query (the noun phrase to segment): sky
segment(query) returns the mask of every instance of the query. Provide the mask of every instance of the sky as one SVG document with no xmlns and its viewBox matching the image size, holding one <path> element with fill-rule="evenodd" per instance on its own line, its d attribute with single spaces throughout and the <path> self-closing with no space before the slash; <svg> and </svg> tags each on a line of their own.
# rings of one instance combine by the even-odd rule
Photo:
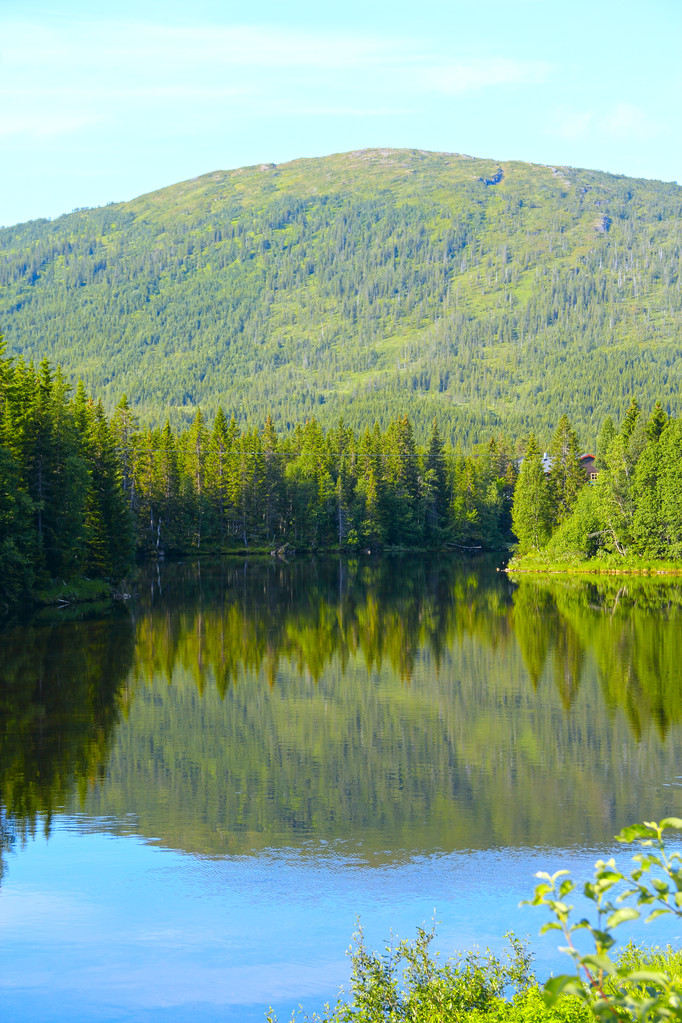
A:
<svg viewBox="0 0 682 1023">
<path fill-rule="evenodd" d="M 406 147 L 547 164 L 586 167 L 634 176 L 682 181 L 682 135 L 679 108 L 682 91 L 682 0 L 409 0 L 350 0 L 341 4 L 295 0 L 246 3 L 212 0 L 87 0 L 0 0 L 0 226 L 126 199 L 211 171 L 373 147 Z"/>
</svg>

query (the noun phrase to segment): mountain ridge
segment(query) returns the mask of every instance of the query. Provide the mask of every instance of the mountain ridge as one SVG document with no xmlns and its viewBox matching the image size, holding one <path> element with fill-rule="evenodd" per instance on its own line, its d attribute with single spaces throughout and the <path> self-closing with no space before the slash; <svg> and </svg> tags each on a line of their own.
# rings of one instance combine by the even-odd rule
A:
<svg viewBox="0 0 682 1023">
<path fill-rule="evenodd" d="M 501 429 L 516 435 L 533 427 L 546 435 L 565 410 L 590 444 L 605 414 L 617 414 L 632 392 L 646 405 L 659 398 L 676 415 L 682 350 L 682 187 L 595 171 L 415 150 L 377 148 L 204 174 L 130 200 L 0 229 L 0 324 L 13 354 L 36 359 L 45 354 L 112 407 L 125 391 L 144 420 L 186 423 L 199 404 L 210 416 L 220 403 L 244 422 L 262 422 L 269 410 L 284 431 L 311 414 L 328 423 L 343 415 L 355 428 L 407 410 L 422 438 L 435 415 L 452 443 L 471 444 Z"/>
</svg>

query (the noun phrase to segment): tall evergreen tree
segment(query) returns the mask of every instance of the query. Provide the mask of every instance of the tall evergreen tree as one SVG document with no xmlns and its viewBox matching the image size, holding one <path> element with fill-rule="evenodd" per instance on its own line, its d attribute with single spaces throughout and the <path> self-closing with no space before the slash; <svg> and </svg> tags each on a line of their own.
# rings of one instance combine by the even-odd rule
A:
<svg viewBox="0 0 682 1023">
<path fill-rule="evenodd" d="M 566 415 L 562 415 L 553 437 L 549 452 L 551 459 L 549 478 L 553 517 L 553 525 L 559 524 L 567 518 L 574 506 L 581 488 L 586 482 L 586 475 L 579 461 L 580 453 L 577 435 Z"/>
<path fill-rule="evenodd" d="M 600 472 L 595 485 L 598 498 L 598 508 L 600 517 L 605 524 L 605 548 L 617 551 L 622 557 L 627 554 L 631 545 L 634 508 L 633 495 L 633 466 L 628 453 L 628 437 L 622 431 L 614 437 L 606 456 L 606 468 Z"/>
<path fill-rule="evenodd" d="M 429 542 L 439 543 L 447 536 L 448 526 L 450 497 L 444 448 L 444 444 L 436 421 L 434 418 L 424 463 L 424 492 L 426 536 Z"/>
<path fill-rule="evenodd" d="M 214 536 L 221 550 L 226 545 L 228 526 L 229 492 L 229 457 L 234 444 L 234 432 L 231 433 L 231 425 L 236 430 L 234 418 L 229 426 L 223 410 L 219 406 L 214 422 L 209 441 L 206 464 L 206 482 L 208 497 L 212 510 L 212 519 L 215 524 Z"/>
<path fill-rule="evenodd" d="M 208 452 L 208 435 L 202 410 L 198 408 L 184 442 L 184 473 L 186 481 L 185 498 L 185 511 L 188 518 L 189 533 L 191 545 L 200 550 L 202 545 L 204 521 L 207 508 L 206 481 L 206 464 Z"/>
<path fill-rule="evenodd" d="M 386 535 L 385 518 L 386 514 L 384 492 L 384 483 L 382 471 L 382 440 L 378 424 L 375 423 L 372 432 L 367 426 L 360 442 L 358 456 L 358 474 L 357 493 L 359 504 L 360 534 L 362 543 L 370 546 L 383 543 Z"/>
<path fill-rule="evenodd" d="M 114 411 L 111 422 L 111 427 L 116 449 L 116 453 L 121 467 L 122 485 L 131 511 L 135 510 L 136 502 L 134 464 L 135 460 L 135 450 L 139 426 L 139 422 L 130 405 L 127 396 L 123 394 Z"/>
<path fill-rule="evenodd" d="M 634 551 L 643 557 L 652 558 L 666 556 L 666 542 L 663 535 L 663 525 L 661 515 L 661 497 L 659 481 L 661 469 L 661 454 L 658 435 L 653 430 L 648 442 L 637 463 L 632 484 L 633 510 L 632 533 Z"/>
<path fill-rule="evenodd" d="M 648 440 L 658 440 L 668 422 L 668 417 L 660 402 L 656 402 L 646 426 L 646 435 Z"/>
<path fill-rule="evenodd" d="M 89 482 L 86 503 L 85 531 L 88 556 L 87 571 L 118 582 L 130 567 L 133 559 L 133 521 L 123 484 L 121 465 L 117 457 L 114 438 L 101 402 L 89 403 L 87 430 L 82 442 L 88 468 Z"/>
<path fill-rule="evenodd" d="M 518 549 L 521 554 L 540 549 L 546 545 L 551 533 L 552 515 L 550 485 L 542 464 L 542 456 L 535 436 L 531 433 L 521 466 L 515 492 L 512 513 L 512 529 L 518 540 Z"/>
<path fill-rule="evenodd" d="M 391 422 L 384 437 L 383 454 L 383 473 L 386 484 L 388 507 L 388 539 L 391 544 L 412 544 L 419 541 L 420 535 L 419 480 L 420 476 L 420 464 L 412 426 L 406 414 Z"/>
<path fill-rule="evenodd" d="M 263 456 L 262 460 L 263 466 L 261 488 L 263 502 L 262 507 L 262 512 L 266 542 L 270 544 L 280 527 L 280 513 L 283 496 L 282 489 L 282 478 L 279 443 L 272 416 L 268 413 L 262 432 L 261 444 Z"/>
<path fill-rule="evenodd" d="M 659 463 L 659 482 L 661 531 L 664 541 L 664 549 L 667 557 L 678 558 L 682 557 L 682 420 L 675 420 L 668 425 L 663 432 L 658 443 Z"/>
<path fill-rule="evenodd" d="M 621 426 L 621 433 L 626 440 L 629 440 L 633 433 L 641 413 L 640 407 L 635 396 L 630 401 L 625 417 Z"/>
</svg>

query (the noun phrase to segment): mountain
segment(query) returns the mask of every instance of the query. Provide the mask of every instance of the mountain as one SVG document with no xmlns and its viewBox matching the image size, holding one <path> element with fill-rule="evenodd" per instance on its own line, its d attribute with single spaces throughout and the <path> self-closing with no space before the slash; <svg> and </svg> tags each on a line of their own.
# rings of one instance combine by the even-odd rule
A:
<svg viewBox="0 0 682 1023">
<path fill-rule="evenodd" d="M 110 408 L 125 391 L 143 421 L 186 424 L 200 405 L 210 417 L 219 404 L 243 421 L 262 424 L 268 411 L 281 431 L 313 414 L 325 424 L 343 417 L 354 428 L 407 411 L 423 439 L 435 414 L 447 439 L 468 445 L 504 428 L 513 437 L 533 426 L 545 437 L 565 411 L 590 447 L 605 415 L 617 417 L 633 393 L 646 408 L 658 399 L 678 415 L 682 359 L 682 187 L 581 170 L 409 150 L 369 150 L 315 159 L 215 172 L 126 202 L 0 229 L 0 325 L 12 354 L 61 363 L 69 379 L 79 379 Z"/>
</svg>

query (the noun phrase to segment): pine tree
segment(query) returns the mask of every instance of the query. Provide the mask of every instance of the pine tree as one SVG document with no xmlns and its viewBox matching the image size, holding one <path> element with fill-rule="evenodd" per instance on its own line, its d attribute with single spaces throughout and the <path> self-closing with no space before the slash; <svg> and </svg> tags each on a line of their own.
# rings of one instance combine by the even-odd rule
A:
<svg viewBox="0 0 682 1023">
<path fill-rule="evenodd" d="M 282 490 L 282 481 L 279 444 L 272 417 L 269 413 L 263 428 L 261 441 L 263 456 L 263 468 L 261 488 L 263 501 L 262 510 L 266 542 L 270 543 L 273 539 L 276 531 L 280 529 L 280 512 L 283 495 Z"/>
<path fill-rule="evenodd" d="M 91 403 L 87 409 L 87 427 L 83 442 L 84 453 L 88 466 L 89 478 L 85 522 L 88 572 L 117 581 L 121 579 L 131 566 L 133 558 L 133 521 L 124 489 L 120 463 L 117 457 L 114 438 L 101 402 Z"/>
<path fill-rule="evenodd" d="M 633 502 L 634 506 L 632 528 L 633 547 L 640 556 L 650 558 L 664 557 L 666 552 L 666 542 L 663 536 L 661 512 L 661 497 L 659 480 L 661 468 L 661 454 L 658 437 L 654 430 L 636 465 L 632 487 Z"/>
<path fill-rule="evenodd" d="M 621 433 L 625 440 L 629 440 L 632 435 L 640 415 L 640 407 L 634 396 L 631 400 L 621 427 Z"/>
<path fill-rule="evenodd" d="M 414 544 L 420 539 L 420 511 L 419 504 L 420 490 L 419 486 L 420 466 L 412 426 L 406 414 L 389 424 L 384 440 L 383 451 L 383 474 L 387 487 L 387 499 L 389 507 L 388 526 L 388 542 L 396 544 Z"/>
<path fill-rule="evenodd" d="M 550 448 L 551 466 L 549 474 L 550 492 L 552 504 L 553 525 L 558 525 L 568 517 L 574 507 L 578 494 L 586 482 L 586 475 L 579 461 L 580 453 L 577 435 L 570 423 L 566 415 L 562 415 L 552 440 Z"/>
<path fill-rule="evenodd" d="M 682 556 L 682 420 L 673 420 L 664 430 L 658 443 L 659 463 L 659 482 L 661 531 L 664 541 L 664 551 L 668 557 L 678 558 Z"/>
<path fill-rule="evenodd" d="M 208 435 L 202 410 L 198 408 L 189 430 L 183 440 L 184 451 L 183 466 L 186 483 L 185 511 L 188 519 L 187 524 L 191 545 L 201 550 L 204 520 L 207 506 L 207 499 L 205 490 L 206 463 L 208 448 Z"/>
<path fill-rule="evenodd" d="M 668 417 L 660 402 L 656 402 L 646 427 L 646 436 L 649 441 L 657 441 L 660 437 L 668 422 Z"/>
<path fill-rule="evenodd" d="M 158 447 L 154 454 L 154 504 L 158 508 L 156 526 L 156 536 L 153 542 L 155 550 L 160 553 L 170 550 L 182 550 L 181 527 L 184 519 L 180 486 L 181 478 L 176 441 L 167 418 L 159 439 Z"/>
<path fill-rule="evenodd" d="M 518 552 L 522 554 L 543 548 L 550 538 L 552 517 L 550 486 L 542 464 L 542 457 L 535 436 L 531 433 L 521 466 L 515 491 L 512 512 L 512 527 L 518 541 Z"/>
<path fill-rule="evenodd" d="M 617 433 L 612 418 L 607 416 L 602 426 L 597 441 L 597 452 L 596 467 L 599 472 L 608 468 L 608 453 L 615 438 Z"/>
<path fill-rule="evenodd" d="M 438 543 L 443 541 L 448 531 L 448 514 L 450 498 L 443 441 L 436 421 L 434 418 L 424 463 L 424 494 L 426 534 L 428 541 Z"/>
<path fill-rule="evenodd" d="M 33 518 L 33 506 L 22 484 L 20 465 L 10 446 L 10 439 L 13 433 L 14 372 L 11 359 L 5 357 L 6 346 L 0 335 L 0 614 L 28 595 L 34 580 L 33 562 L 35 553 L 31 525 Z"/>
<path fill-rule="evenodd" d="M 632 485 L 633 466 L 628 454 L 628 437 L 622 432 L 615 436 L 605 456 L 606 468 L 600 472 L 595 485 L 598 501 L 598 513 L 605 526 L 605 548 L 617 551 L 622 557 L 627 554 L 632 542 L 632 532 L 634 508 Z"/>
<path fill-rule="evenodd" d="M 228 460 L 235 437 L 230 435 L 230 429 L 222 407 L 219 406 L 209 440 L 206 464 L 206 481 L 207 493 L 211 508 L 211 517 L 215 524 L 215 537 L 221 550 L 226 546 L 228 524 L 229 488 Z M 232 422 L 236 430 L 236 424 L 233 418 Z"/>
<path fill-rule="evenodd" d="M 362 543 L 372 546 L 383 543 L 386 534 L 384 521 L 385 517 L 384 487 L 381 466 L 381 436 L 378 424 L 374 423 L 373 432 L 366 428 L 359 446 L 357 495 L 359 503 L 360 535 Z"/>
<path fill-rule="evenodd" d="M 136 503 L 134 466 L 136 441 L 139 427 L 138 419 L 134 414 L 125 394 L 123 394 L 114 411 L 111 422 L 111 427 L 116 449 L 116 453 L 121 467 L 122 485 L 131 511 L 135 510 Z"/>
</svg>

